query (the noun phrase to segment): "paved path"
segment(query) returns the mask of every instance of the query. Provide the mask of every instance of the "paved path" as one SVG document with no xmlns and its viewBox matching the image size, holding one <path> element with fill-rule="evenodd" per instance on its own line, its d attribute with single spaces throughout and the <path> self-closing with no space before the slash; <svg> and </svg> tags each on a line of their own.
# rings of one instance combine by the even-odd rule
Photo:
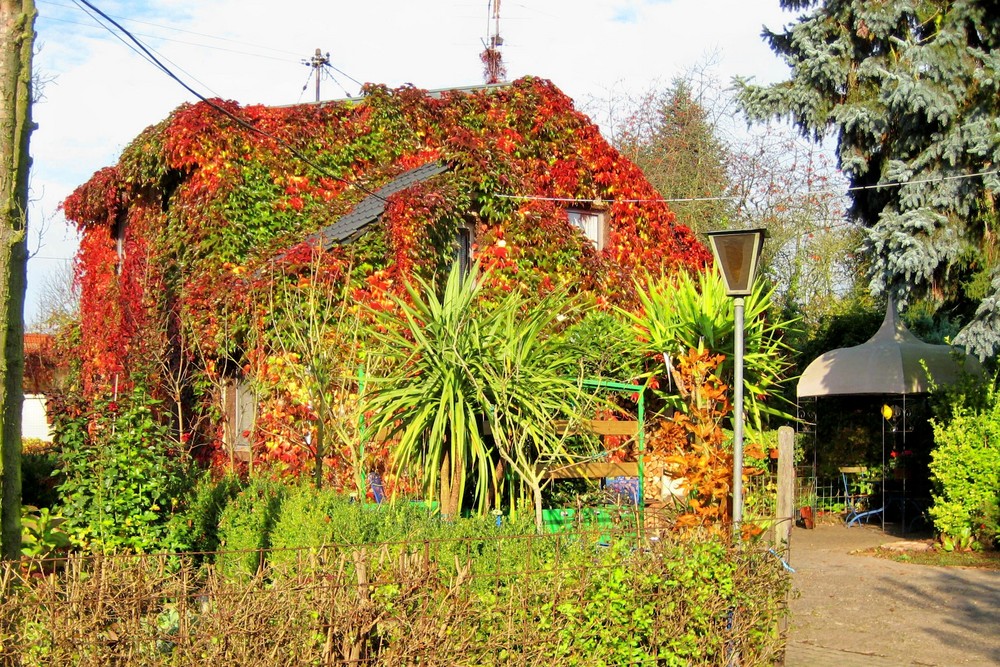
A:
<svg viewBox="0 0 1000 667">
<path fill-rule="evenodd" d="M 790 563 L 796 570 L 793 580 L 798 595 L 792 599 L 786 667 L 840 667 L 1000 665 L 1000 571 L 920 566 L 850 553 L 900 539 L 873 527 L 846 528 L 842 525 L 822 525 L 813 530 L 793 529 Z"/>
</svg>

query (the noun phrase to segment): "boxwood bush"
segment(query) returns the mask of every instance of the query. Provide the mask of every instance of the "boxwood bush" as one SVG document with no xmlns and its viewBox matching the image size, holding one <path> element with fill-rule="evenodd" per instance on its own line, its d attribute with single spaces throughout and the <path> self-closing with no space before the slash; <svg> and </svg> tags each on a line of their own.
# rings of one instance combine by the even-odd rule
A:
<svg viewBox="0 0 1000 667">
<path fill-rule="evenodd" d="M 403 543 L 371 544 L 311 550 L 308 571 L 275 568 L 266 576 L 228 578 L 209 565 L 177 571 L 165 566 L 167 557 L 93 558 L 70 562 L 63 575 L 13 584 L 18 578 L 0 575 L 0 662 L 25 665 L 104 664 L 171 665 L 196 663 L 251 664 L 606 665 L 714 666 L 727 664 L 737 653 L 743 666 L 780 664 L 784 640 L 778 629 L 790 580 L 776 557 L 754 544 L 735 545 L 717 533 L 664 536 L 659 541 L 623 534 L 604 541 L 598 534 L 500 535 L 501 526 L 461 521 L 440 525 L 440 537 Z M 470 542 L 484 545 L 484 551 L 470 558 L 459 555 Z M 383 508 L 356 507 L 357 511 L 378 514 Z M 453 525 L 459 538 L 443 538 Z M 260 534 L 258 523 L 248 534 Z"/>
</svg>

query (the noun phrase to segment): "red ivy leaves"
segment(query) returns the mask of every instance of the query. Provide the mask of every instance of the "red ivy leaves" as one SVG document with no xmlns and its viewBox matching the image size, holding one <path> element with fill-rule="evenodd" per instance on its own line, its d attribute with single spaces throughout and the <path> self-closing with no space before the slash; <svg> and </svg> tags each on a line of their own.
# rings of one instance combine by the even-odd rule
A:
<svg viewBox="0 0 1000 667">
<path fill-rule="evenodd" d="M 388 307 L 387 290 L 397 291 L 413 272 L 429 277 L 446 266 L 457 225 L 474 227 L 476 250 L 497 288 L 537 292 L 568 282 L 606 302 L 630 305 L 636 272 L 697 268 L 709 262 L 710 253 L 686 228 L 678 226 L 665 203 L 633 201 L 659 198 L 637 168 L 602 139 L 596 126 L 572 107 L 572 101 L 548 81 L 527 77 L 508 86 L 472 92 L 452 91 L 433 98 L 419 89 L 368 86 L 362 101 L 274 108 L 215 101 L 270 136 L 249 131 L 204 103 L 182 106 L 165 121 L 143 133 L 124 153 L 120 165 L 102 170 L 65 200 L 64 210 L 83 232 L 78 273 L 83 293 L 80 353 L 84 376 L 95 379 L 141 367 L 148 373 L 154 341 L 165 335 L 164 321 L 183 320 L 205 355 L 253 354 L 221 339 L 260 324 L 259 292 L 252 285 L 265 279 L 276 257 L 292 263 L 312 252 L 296 244 L 351 211 L 368 194 L 410 168 L 440 159 L 450 171 L 389 197 L 381 223 L 385 243 L 373 243 L 351 264 L 355 298 L 377 307 Z M 598 253 L 569 223 L 565 204 L 547 198 L 569 198 L 606 212 L 609 233 L 606 247 Z M 122 271 L 110 230 L 127 220 Z M 334 274 L 347 276 L 344 254 L 331 251 L 323 259 Z M 308 156 L 321 172 L 294 157 L 276 138 Z M 524 201 L 499 195 L 526 196 Z"/>
</svg>

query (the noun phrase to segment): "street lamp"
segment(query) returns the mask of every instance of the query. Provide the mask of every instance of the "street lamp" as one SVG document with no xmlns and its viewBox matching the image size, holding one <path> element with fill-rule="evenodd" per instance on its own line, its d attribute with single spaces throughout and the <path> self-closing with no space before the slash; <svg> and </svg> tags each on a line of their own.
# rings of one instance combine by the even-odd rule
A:
<svg viewBox="0 0 1000 667">
<path fill-rule="evenodd" d="M 743 513 L 743 392 L 744 388 L 743 371 L 744 341 L 744 297 L 751 294 L 766 230 L 761 228 L 711 232 L 707 233 L 717 265 L 721 270 L 727 295 L 734 298 L 735 331 L 734 380 L 734 427 L 733 516 L 734 531 L 739 532 Z"/>
</svg>

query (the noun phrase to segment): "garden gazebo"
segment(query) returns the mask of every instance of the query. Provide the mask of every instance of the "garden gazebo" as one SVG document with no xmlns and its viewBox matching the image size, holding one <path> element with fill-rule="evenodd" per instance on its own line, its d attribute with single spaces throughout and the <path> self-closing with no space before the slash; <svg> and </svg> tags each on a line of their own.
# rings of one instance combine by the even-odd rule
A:
<svg viewBox="0 0 1000 667">
<path fill-rule="evenodd" d="M 823 397 L 864 395 L 885 397 L 886 401 L 901 400 L 903 409 L 898 412 L 887 404 L 884 408 L 882 455 L 883 459 L 882 498 L 881 510 L 885 509 L 885 423 L 889 422 L 893 431 L 902 430 L 904 445 L 907 431 L 907 398 L 927 394 L 934 385 L 947 385 L 957 381 L 963 370 L 974 373 L 982 372 L 978 360 L 956 347 L 926 343 L 912 334 L 900 319 L 895 302 L 890 297 L 883 322 L 875 334 L 863 344 L 829 351 L 814 360 L 801 375 L 797 387 L 797 397 L 818 399 Z M 902 425 L 896 422 L 901 417 Z"/>
<path fill-rule="evenodd" d="M 865 344 L 837 349 L 825 353 L 812 362 L 803 373 L 797 385 L 798 398 L 838 395 L 876 394 L 901 396 L 927 393 L 932 383 L 939 385 L 951 384 L 957 380 L 962 368 L 962 357 L 965 357 L 965 368 L 975 373 L 979 368 L 978 360 L 953 346 L 930 344 L 922 341 L 909 331 L 900 319 L 894 301 L 889 299 L 884 320 L 878 331 Z"/>
</svg>

